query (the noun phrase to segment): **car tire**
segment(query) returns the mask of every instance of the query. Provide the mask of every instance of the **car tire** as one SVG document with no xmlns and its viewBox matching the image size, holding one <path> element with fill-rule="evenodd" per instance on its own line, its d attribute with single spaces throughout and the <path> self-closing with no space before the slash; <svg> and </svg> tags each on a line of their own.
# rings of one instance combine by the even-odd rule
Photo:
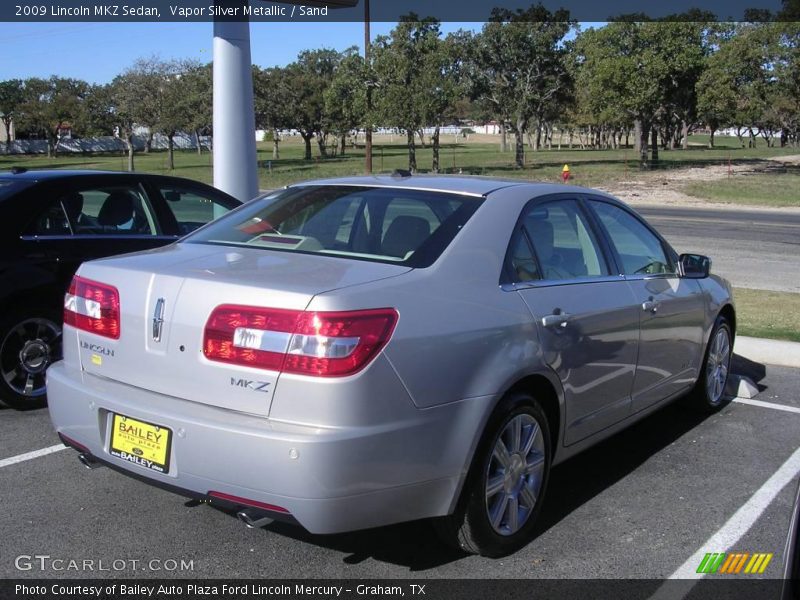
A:
<svg viewBox="0 0 800 600">
<path fill-rule="evenodd" d="M 21 410 L 39 408 L 46 406 L 45 372 L 51 363 L 61 358 L 62 344 L 60 318 L 49 309 L 32 307 L 25 310 L 11 310 L 0 319 L 0 400 L 10 407 Z"/>
<path fill-rule="evenodd" d="M 443 541 L 468 553 L 491 557 L 501 557 L 512 553 L 526 545 L 532 540 L 535 523 L 541 508 L 547 485 L 552 457 L 548 420 L 539 403 L 529 394 L 515 391 L 504 398 L 491 417 L 479 445 L 454 514 L 434 520 L 434 526 Z"/>
<path fill-rule="evenodd" d="M 725 392 L 730 370 L 730 365 L 733 352 L 733 334 L 729 322 L 724 316 L 720 315 L 717 318 L 707 345 L 700 373 L 694 389 L 690 397 L 693 407 L 702 412 L 715 412 L 729 403 L 730 399 Z"/>
</svg>

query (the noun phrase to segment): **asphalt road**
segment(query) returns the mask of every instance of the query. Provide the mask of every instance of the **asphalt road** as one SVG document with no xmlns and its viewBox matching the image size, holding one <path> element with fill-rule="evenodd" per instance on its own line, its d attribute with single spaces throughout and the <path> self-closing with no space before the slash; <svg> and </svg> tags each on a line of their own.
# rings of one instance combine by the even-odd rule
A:
<svg viewBox="0 0 800 600">
<path fill-rule="evenodd" d="M 512 557 L 496 560 L 464 555 L 439 545 L 426 521 L 342 535 L 312 536 L 297 528 L 275 524 L 259 530 L 248 530 L 230 514 L 203 505 L 190 508 L 182 498 L 151 487 L 106 468 L 89 471 L 79 464 L 74 450 L 63 450 L 8 466 L 3 459 L 57 444 L 46 410 L 23 412 L 0 409 L 0 486 L 3 508 L 0 514 L 0 577 L 213 577 L 304 578 L 668 578 L 696 552 L 773 552 L 775 556 L 764 577 L 779 577 L 797 474 L 762 511 L 750 514 L 756 521 L 730 548 L 706 547 L 706 542 L 749 500 L 797 449 L 800 413 L 734 402 L 715 415 L 702 417 L 675 403 L 624 432 L 554 469 L 536 540 Z M 799 408 L 798 371 L 749 364 L 740 366 L 764 388 L 758 399 L 773 405 Z M 69 559 L 142 561 L 137 567 L 107 572 L 15 570 L 17 555 L 38 555 Z M 140 570 L 150 559 L 194 561 L 191 572 L 173 572 Z"/>
<path fill-rule="evenodd" d="M 650 221 L 678 252 L 696 252 L 712 257 L 712 271 L 729 279 L 734 286 L 758 289 L 793 292 L 800 292 L 800 211 L 758 211 L 731 209 L 685 208 L 638 206 L 637 210 Z"/>
</svg>

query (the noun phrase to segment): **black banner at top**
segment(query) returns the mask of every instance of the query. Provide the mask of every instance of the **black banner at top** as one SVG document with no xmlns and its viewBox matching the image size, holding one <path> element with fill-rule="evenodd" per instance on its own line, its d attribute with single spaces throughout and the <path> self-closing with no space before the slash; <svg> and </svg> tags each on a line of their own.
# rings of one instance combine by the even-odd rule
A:
<svg viewBox="0 0 800 600">
<path fill-rule="evenodd" d="M 521 12 L 535 4 L 541 4 L 552 14 L 567 10 L 569 19 L 584 22 L 595 22 L 635 18 L 640 19 L 685 20 L 694 16 L 693 20 L 744 21 L 790 18 L 797 0 L 670 0 L 666 2 L 645 2 L 639 0 L 472 0 L 304 0 L 293 2 L 276 2 L 268 0 L 134 0 L 3 0 L 0 4 L 0 21 L 15 22 L 194 22 L 221 19 L 282 22 L 363 22 L 365 14 L 365 4 L 369 2 L 370 22 L 397 22 L 401 16 L 414 13 L 421 17 L 433 17 L 443 22 L 486 22 L 494 8 Z"/>
</svg>

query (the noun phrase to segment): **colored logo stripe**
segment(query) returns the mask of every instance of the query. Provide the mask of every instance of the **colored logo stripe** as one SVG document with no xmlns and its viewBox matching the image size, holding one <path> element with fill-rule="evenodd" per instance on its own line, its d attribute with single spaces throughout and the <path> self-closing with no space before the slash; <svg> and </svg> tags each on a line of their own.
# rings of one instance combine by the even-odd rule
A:
<svg viewBox="0 0 800 600">
<path fill-rule="evenodd" d="M 726 553 L 707 553 L 696 571 L 698 573 L 716 573 L 726 556 Z"/>
<path fill-rule="evenodd" d="M 763 574 L 773 557 L 773 553 L 756 553 L 752 554 L 748 553 L 706 553 L 696 571 L 698 573 L 711 574 L 715 573 L 730 574 Z"/>
<path fill-rule="evenodd" d="M 773 553 L 766 554 L 763 553 L 759 554 L 753 554 L 752 558 L 745 569 L 744 573 L 755 573 L 760 574 L 764 572 L 767 566 L 773 557 Z"/>
</svg>

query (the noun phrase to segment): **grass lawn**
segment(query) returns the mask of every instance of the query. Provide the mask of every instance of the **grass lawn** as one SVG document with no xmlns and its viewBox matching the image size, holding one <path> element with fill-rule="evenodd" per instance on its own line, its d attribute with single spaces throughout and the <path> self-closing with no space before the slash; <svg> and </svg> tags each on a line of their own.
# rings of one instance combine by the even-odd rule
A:
<svg viewBox="0 0 800 600">
<path fill-rule="evenodd" d="M 527 151 L 525 169 L 517 169 L 513 163 L 513 152 L 500 153 L 498 143 L 487 143 L 484 136 L 472 136 L 470 140 L 443 135 L 440 159 L 441 169 L 445 172 L 522 178 L 534 180 L 558 182 L 563 164 L 568 163 L 572 170 L 574 183 L 592 187 L 612 184 L 640 176 L 634 150 L 587 150 L 574 149 Z M 346 155 L 324 159 L 316 158 L 316 144 L 313 149 L 315 158 L 309 161 L 303 160 L 303 147 L 299 138 L 290 138 L 281 143 L 281 159 L 272 162 L 271 144 L 258 143 L 259 177 L 261 189 L 272 189 L 302 180 L 363 174 L 364 149 L 348 149 Z M 776 155 L 798 153 L 797 149 L 765 148 L 741 149 L 735 138 L 716 138 L 717 148 L 710 150 L 704 146 L 705 137 L 693 135 L 691 148 L 684 150 L 661 151 L 659 168 L 652 171 L 713 164 L 742 163 Z M 32 168 L 62 168 L 124 170 L 127 165 L 125 155 L 66 155 L 51 159 L 41 156 L 0 156 L 0 169 L 7 169 L 14 165 Z M 167 168 L 166 151 L 136 155 L 136 170 L 144 172 L 169 173 L 210 183 L 212 179 L 212 157 L 209 152 L 199 156 L 194 151 L 176 152 L 176 169 L 170 173 Z M 374 172 L 385 173 L 408 166 L 407 151 L 400 137 L 377 136 L 373 152 Z M 421 173 L 431 170 L 432 149 L 417 147 L 417 163 Z"/>
<path fill-rule="evenodd" d="M 737 333 L 747 336 L 786 340 L 800 342 L 800 294 L 736 288 L 734 294 L 737 312 Z"/>
<path fill-rule="evenodd" d="M 739 204 L 760 205 L 777 207 L 800 206 L 800 172 L 788 173 L 775 172 L 741 175 L 729 179 L 710 182 L 692 182 L 685 185 L 683 191 L 687 194 L 713 202 Z"/>
</svg>

